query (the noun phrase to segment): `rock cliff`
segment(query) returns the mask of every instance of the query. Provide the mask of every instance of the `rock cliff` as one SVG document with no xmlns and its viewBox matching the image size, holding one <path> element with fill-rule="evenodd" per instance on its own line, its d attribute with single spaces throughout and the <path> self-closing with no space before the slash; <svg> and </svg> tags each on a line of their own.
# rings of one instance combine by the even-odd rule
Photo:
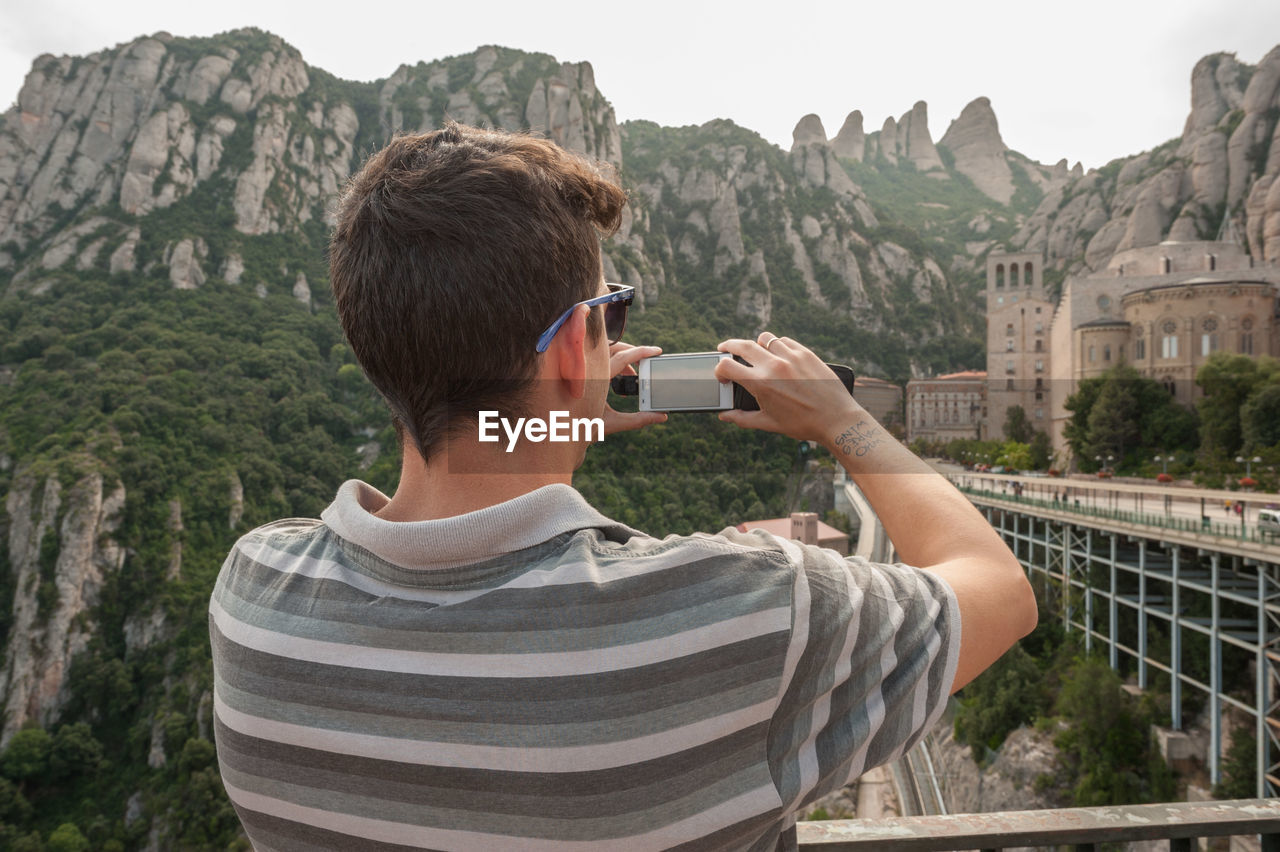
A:
<svg viewBox="0 0 1280 852">
<path fill-rule="evenodd" d="M 30 721 L 46 726 L 55 721 L 67 697 L 66 678 L 72 659 L 86 646 L 95 629 L 92 615 L 106 575 L 120 569 L 126 554 L 112 539 L 126 496 L 122 485 L 107 486 L 101 473 L 89 473 L 64 490 L 58 478 L 19 470 L 6 498 L 8 559 L 15 590 L 10 630 L 0 674 L 0 706 L 4 707 L 0 745 Z"/>
<path fill-rule="evenodd" d="M 966 105 L 957 119 L 952 122 L 939 142 L 953 154 L 955 169 L 969 178 L 979 190 L 1000 203 L 1009 204 L 1015 189 L 1013 175 L 1005 156 L 1008 149 L 1000 135 L 996 116 L 987 97 L 980 97 Z"/>
<path fill-rule="evenodd" d="M 1268 53 L 1255 68 L 1241 63 L 1231 54 L 1214 54 L 1199 61 L 1191 73 L 1191 108 L 1181 136 L 1144 153 L 1122 159 L 1084 175 L 1075 175 L 1057 191 L 1049 192 L 1012 241 L 1019 249 L 1045 252 L 1050 265 L 1066 270 L 1102 268 L 1116 251 L 1170 240 L 1233 239 L 1245 243 L 1255 263 L 1280 262 L 1280 191 L 1274 190 L 1280 170 L 1280 50 L 1279 46 Z"/>
</svg>

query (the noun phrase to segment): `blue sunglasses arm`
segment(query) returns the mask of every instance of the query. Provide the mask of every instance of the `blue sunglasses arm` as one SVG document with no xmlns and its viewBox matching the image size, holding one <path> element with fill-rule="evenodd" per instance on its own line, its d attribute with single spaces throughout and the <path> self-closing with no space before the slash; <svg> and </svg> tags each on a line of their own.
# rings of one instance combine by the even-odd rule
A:
<svg viewBox="0 0 1280 852">
<path fill-rule="evenodd" d="M 535 349 L 539 353 L 544 353 L 557 333 L 564 323 L 576 308 L 577 304 L 562 313 L 554 323 L 539 336 Z"/>
<path fill-rule="evenodd" d="M 580 305 L 593 306 L 620 301 L 630 301 L 634 294 L 634 287 L 626 286 L 618 290 L 577 303 L 568 309 L 547 329 L 539 337 L 535 349 L 537 353 L 544 353 L 559 330 L 575 309 Z"/>
</svg>

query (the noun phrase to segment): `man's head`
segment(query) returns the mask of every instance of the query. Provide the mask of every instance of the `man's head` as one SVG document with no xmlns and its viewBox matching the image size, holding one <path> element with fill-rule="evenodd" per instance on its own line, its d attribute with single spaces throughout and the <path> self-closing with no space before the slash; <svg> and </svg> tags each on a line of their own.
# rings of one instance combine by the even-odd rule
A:
<svg viewBox="0 0 1280 852">
<path fill-rule="evenodd" d="M 539 138 L 450 124 L 438 132 L 398 136 L 352 177 L 340 201 L 330 252 L 331 279 L 341 323 L 363 370 L 388 403 L 403 434 L 428 460 L 452 431 L 474 421 L 476 411 L 490 409 L 521 415 L 537 364 L 536 339 L 568 306 L 597 294 L 601 287 L 600 235 L 617 229 L 626 195 L 589 162 Z M 587 328 L 594 341 L 601 332 L 600 309 L 593 309 Z"/>
</svg>

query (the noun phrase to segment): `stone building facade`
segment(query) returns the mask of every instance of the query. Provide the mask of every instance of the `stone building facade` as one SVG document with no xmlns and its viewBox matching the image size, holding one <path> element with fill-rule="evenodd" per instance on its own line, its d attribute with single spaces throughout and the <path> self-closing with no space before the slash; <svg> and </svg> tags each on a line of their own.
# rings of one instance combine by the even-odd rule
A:
<svg viewBox="0 0 1280 852">
<path fill-rule="evenodd" d="M 977 439 L 986 437 L 985 427 L 988 419 L 987 388 L 987 374 L 981 371 L 966 371 L 929 378 L 910 380 L 906 388 L 907 440 L 948 441 L 955 439 Z"/>
<path fill-rule="evenodd" d="M 1049 429 L 1049 392 L 1047 386 L 1050 365 L 1049 328 L 1054 304 L 1047 299 L 1043 284 L 1043 260 L 1039 254 L 990 255 L 987 262 L 987 408 L 989 412 L 983 437 L 1001 438 L 1008 410 L 1014 406 L 1021 406 L 1034 428 L 1043 432 Z"/>
<path fill-rule="evenodd" d="M 1082 379 L 1097 377 L 1121 362 L 1133 365 L 1141 374 L 1164 383 L 1183 405 L 1192 405 L 1200 392 L 1194 381 L 1197 370 L 1214 351 L 1280 356 L 1280 301 L 1280 267 L 1256 265 L 1240 246 L 1224 242 L 1169 242 L 1117 252 L 1103 271 L 1067 278 L 1055 303 L 1048 302 L 1034 274 L 1029 285 L 1024 278 L 1028 255 L 992 255 L 988 261 L 988 399 L 991 412 L 986 435 L 999 438 L 1008 406 L 1020 403 L 1035 427 L 1048 433 L 1060 458 L 1069 454 L 1063 431 L 1071 417 L 1064 404 Z M 997 286 L 1000 267 L 1023 267 L 1023 280 Z M 1030 260 L 1033 274 L 1038 258 Z"/>
<path fill-rule="evenodd" d="M 881 425 L 888 426 L 903 423 L 903 391 L 902 387 L 886 380 L 872 377 L 856 376 L 853 396 Z"/>
</svg>

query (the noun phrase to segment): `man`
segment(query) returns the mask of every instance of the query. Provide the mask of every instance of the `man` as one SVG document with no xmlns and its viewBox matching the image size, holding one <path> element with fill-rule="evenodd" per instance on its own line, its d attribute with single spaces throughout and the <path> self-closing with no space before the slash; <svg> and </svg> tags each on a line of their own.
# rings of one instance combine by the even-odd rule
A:
<svg viewBox="0 0 1280 852">
<path fill-rule="evenodd" d="M 505 418 L 601 418 L 609 432 L 656 423 L 662 414 L 617 414 L 606 405 L 607 379 L 659 350 L 616 343 L 627 293 L 607 287 L 600 274 L 599 233 L 616 229 L 625 198 L 596 168 L 542 140 L 451 125 L 433 134 L 397 137 L 353 178 L 341 202 L 331 249 L 332 282 L 343 327 L 364 371 L 388 402 L 403 441 L 402 480 L 391 499 L 360 482 L 346 482 L 320 520 L 279 521 L 244 536 L 226 562 L 211 600 L 216 735 L 223 782 L 256 849 L 619 848 L 771 849 L 793 845 L 795 815 L 807 802 L 900 755 L 935 722 L 947 698 L 1035 626 L 1035 600 L 1019 565 L 997 535 L 957 491 L 883 432 L 808 348 L 770 333 L 720 345 L 753 365 L 723 361 L 717 372 L 755 393 L 762 410 L 725 412 L 722 420 L 823 443 L 863 489 L 909 566 L 872 564 L 759 533 L 652 538 L 599 515 L 570 486 L 586 441 L 480 441 L 479 411 L 500 411 Z"/>
</svg>

